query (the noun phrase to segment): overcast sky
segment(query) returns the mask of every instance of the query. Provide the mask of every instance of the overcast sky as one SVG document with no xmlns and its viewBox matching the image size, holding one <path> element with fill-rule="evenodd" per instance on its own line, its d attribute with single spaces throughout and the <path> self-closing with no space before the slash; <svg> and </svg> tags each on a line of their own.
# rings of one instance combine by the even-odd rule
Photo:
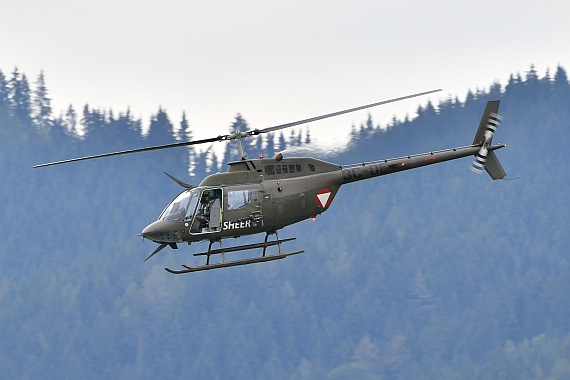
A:
<svg viewBox="0 0 570 380">
<path fill-rule="evenodd" d="M 43 69 L 56 115 L 72 104 L 79 113 L 85 104 L 117 112 L 129 109 L 147 125 L 150 117 L 161 105 L 177 125 L 184 110 L 197 139 L 225 133 L 239 111 L 252 128 L 262 128 L 355 106 L 438 88 L 444 91 L 431 96 L 376 108 L 370 111 L 374 120 L 384 124 L 395 115 L 414 114 L 420 102 L 424 105 L 429 98 L 436 103 L 450 96 L 464 97 L 468 89 L 487 88 L 494 80 L 506 84 L 510 74 L 525 73 L 533 63 L 542 77 L 548 67 L 553 74 L 558 64 L 570 70 L 570 2 L 565 0 L 471 1 L 443 0 L 421 1 L 323 1 L 250 1 L 50 0 L 11 0 L 3 2 L 0 13 L 0 68 L 8 78 L 16 66 L 34 83 Z M 366 119 L 369 111 L 362 112 L 310 124 L 312 137 L 328 142 L 344 142 L 352 124 L 358 125 Z"/>
</svg>

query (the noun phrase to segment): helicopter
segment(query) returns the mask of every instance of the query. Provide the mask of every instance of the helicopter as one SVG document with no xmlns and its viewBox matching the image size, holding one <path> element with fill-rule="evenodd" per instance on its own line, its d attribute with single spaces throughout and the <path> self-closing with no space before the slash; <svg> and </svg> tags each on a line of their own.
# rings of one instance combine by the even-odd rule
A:
<svg viewBox="0 0 570 380">
<path fill-rule="evenodd" d="M 182 265 L 182 269 L 164 268 L 171 274 L 180 274 L 278 260 L 305 252 L 301 250 L 285 252 L 282 245 L 297 238 L 279 238 L 279 231 L 285 227 L 304 220 L 313 219 L 328 209 L 342 185 L 376 177 L 470 156 L 476 156 L 470 168 L 478 174 L 485 170 L 493 180 L 505 179 L 506 174 L 494 152 L 507 144 L 492 145 L 493 136 L 502 119 L 498 112 L 500 101 L 496 100 L 488 102 L 471 145 L 399 157 L 342 166 L 311 157 L 300 157 L 284 158 L 281 152 L 270 158 L 251 159 L 245 154 L 242 139 L 390 103 L 442 91 L 438 89 L 405 96 L 262 129 L 240 131 L 211 138 L 161 145 L 76 158 L 36 165 L 35 168 L 106 157 L 223 141 L 236 140 L 241 157 L 240 161 L 230 162 L 227 172 L 211 174 L 202 180 L 197 186 L 189 184 L 164 172 L 168 177 L 185 189 L 169 203 L 156 220 L 142 230 L 142 237 L 158 244 L 157 248 L 146 258 L 145 262 L 167 246 L 178 250 L 178 244 L 208 241 L 207 251 L 192 254 L 206 258 L 205 264 L 198 266 Z M 264 240 L 257 243 L 225 247 L 223 241 L 227 239 L 265 233 Z M 225 255 L 232 252 L 256 250 L 261 249 L 261 254 L 242 259 L 227 260 Z M 267 248 L 277 246 L 277 253 L 268 253 Z M 221 259 L 211 262 L 211 256 L 221 255 Z M 275 240 L 268 239 L 275 234 Z"/>
</svg>

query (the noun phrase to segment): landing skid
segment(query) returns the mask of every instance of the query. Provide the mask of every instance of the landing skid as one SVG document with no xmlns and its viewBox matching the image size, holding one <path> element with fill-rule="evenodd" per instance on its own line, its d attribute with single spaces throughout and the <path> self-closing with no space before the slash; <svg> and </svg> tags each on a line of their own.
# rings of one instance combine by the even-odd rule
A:
<svg viewBox="0 0 570 380">
<path fill-rule="evenodd" d="M 206 264 L 202 266 L 197 266 L 181 265 L 186 269 L 176 270 L 169 268 L 164 269 L 173 274 L 183 274 L 193 272 L 237 266 L 245 265 L 262 262 L 278 260 L 294 255 L 299 254 L 304 252 L 304 250 L 300 250 L 286 253 L 282 252 L 281 243 L 294 240 L 297 238 L 289 238 L 280 240 L 277 232 L 275 232 L 277 240 L 273 241 L 267 241 L 270 234 L 267 233 L 264 242 L 224 248 L 221 240 L 215 241 L 210 241 L 208 251 L 194 254 L 194 256 L 207 256 Z M 259 257 L 254 257 L 232 261 L 226 261 L 225 257 L 225 253 L 248 250 L 258 248 L 263 248 L 263 254 Z M 277 244 L 280 252 L 276 254 L 266 255 L 266 248 Z M 222 262 L 218 263 L 210 264 L 210 255 L 222 254 Z M 217 242 L 221 245 L 219 249 L 211 249 L 213 242 Z"/>
<path fill-rule="evenodd" d="M 288 256 L 299 254 L 305 252 L 302 250 L 281 254 L 276 254 L 263 257 L 257 257 L 215 264 L 210 264 L 202 266 L 193 267 L 186 265 L 181 265 L 187 269 L 181 270 L 174 270 L 169 268 L 165 268 L 165 270 L 173 274 L 181 274 L 200 271 L 207 270 L 229 267 L 236 266 L 245 265 L 262 262 L 277 260 L 282 259 Z"/>
</svg>

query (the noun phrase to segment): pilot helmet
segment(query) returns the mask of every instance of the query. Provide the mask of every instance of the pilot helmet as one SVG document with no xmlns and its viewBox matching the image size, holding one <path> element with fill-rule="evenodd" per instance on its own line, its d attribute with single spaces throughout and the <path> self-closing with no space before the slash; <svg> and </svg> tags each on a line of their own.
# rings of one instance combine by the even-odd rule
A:
<svg viewBox="0 0 570 380">
<path fill-rule="evenodd" d="M 207 197 L 214 198 L 214 194 L 215 196 L 214 190 L 204 190 L 202 195 L 203 197 Z"/>
</svg>

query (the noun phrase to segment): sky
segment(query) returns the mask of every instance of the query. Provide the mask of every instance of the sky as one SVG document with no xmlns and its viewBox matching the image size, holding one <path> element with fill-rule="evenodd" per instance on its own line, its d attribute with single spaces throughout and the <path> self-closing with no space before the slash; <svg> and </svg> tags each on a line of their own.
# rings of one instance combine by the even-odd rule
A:
<svg viewBox="0 0 570 380">
<path fill-rule="evenodd" d="M 346 142 L 352 125 L 360 126 L 370 114 L 375 122 L 384 125 L 394 117 L 413 116 L 419 106 L 457 96 L 463 100 L 468 90 L 484 89 L 497 80 L 504 86 L 511 74 L 525 73 L 533 64 L 541 77 L 548 68 L 553 75 L 558 64 L 570 70 L 570 2 L 557 0 L 481 1 L 473 2 L 444 0 L 420 1 L 400 0 L 342 1 L 308 0 L 268 1 L 236 0 L 232 1 L 70 0 L 21 0 L 3 2 L 0 15 L 0 69 L 8 78 L 16 66 L 33 84 L 43 70 L 55 114 L 59 116 L 71 103 L 79 113 L 85 104 L 117 113 L 129 110 L 147 126 L 151 115 L 161 107 L 166 110 L 173 123 L 179 124 L 184 111 L 196 138 L 204 138 L 227 133 L 238 112 L 246 119 L 252 129 L 272 126 L 352 107 L 439 88 L 444 90 L 438 93 L 310 124 L 311 138 L 324 145 L 341 146 Z"/>
</svg>

